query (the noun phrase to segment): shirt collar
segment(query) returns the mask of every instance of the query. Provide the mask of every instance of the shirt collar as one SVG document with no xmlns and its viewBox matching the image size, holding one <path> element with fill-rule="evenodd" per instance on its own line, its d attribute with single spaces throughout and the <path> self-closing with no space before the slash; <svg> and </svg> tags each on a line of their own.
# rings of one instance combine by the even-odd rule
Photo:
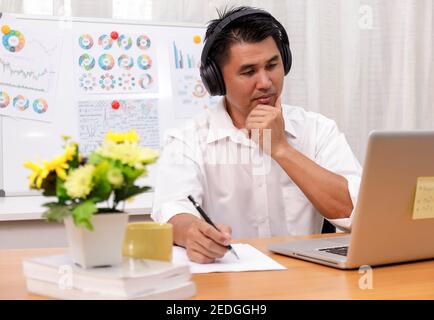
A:
<svg viewBox="0 0 434 320">
<path fill-rule="evenodd" d="M 237 133 L 238 129 L 234 125 L 225 107 L 224 102 L 224 96 L 218 102 L 215 108 L 211 111 L 210 116 L 210 124 L 207 139 L 207 143 L 212 143 L 221 139 L 223 139 Z"/>
<path fill-rule="evenodd" d="M 238 141 L 241 135 L 245 136 L 241 129 L 236 128 L 231 119 L 226 109 L 224 102 L 224 97 L 222 97 L 217 104 L 215 108 L 211 111 L 210 116 L 210 125 L 207 138 L 207 143 L 212 143 L 221 139 L 229 137 L 237 137 L 236 141 Z M 296 138 L 298 135 L 295 129 L 294 125 L 290 119 L 288 110 L 284 110 L 283 114 L 284 118 L 285 126 L 285 131 L 291 135 Z M 284 108 L 287 109 L 286 105 Z"/>
</svg>

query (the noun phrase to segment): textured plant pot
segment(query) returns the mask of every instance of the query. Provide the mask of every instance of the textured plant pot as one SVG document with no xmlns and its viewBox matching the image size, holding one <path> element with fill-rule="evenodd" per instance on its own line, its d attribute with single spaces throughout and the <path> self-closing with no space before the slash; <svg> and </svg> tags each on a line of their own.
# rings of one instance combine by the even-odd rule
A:
<svg viewBox="0 0 434 320">
<path fill-rule="evenodd" d="M 71 257 L 73 262 L 84 268 L 107 266 L 112 266 L 120 264 L 122 260 L 122 248 L 126 227 L 128 223 L 128 213 L 107 213 L 105 214 L 96 214 L 91 220 L 95 231 L 90 231 L 83 227 L 76 227 L 72 217 L 65 218 L 64 220 Z"/>
</svg>

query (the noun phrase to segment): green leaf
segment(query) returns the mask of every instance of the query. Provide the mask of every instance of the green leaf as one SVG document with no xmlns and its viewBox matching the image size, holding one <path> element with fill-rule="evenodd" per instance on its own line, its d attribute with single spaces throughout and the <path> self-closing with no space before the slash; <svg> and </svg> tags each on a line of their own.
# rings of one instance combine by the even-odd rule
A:
<svg viewBox="0 0 434 320">
<path fill-rule="evenodd" d="M 119 169 L 121 169 L 126 179 L 127 184 L 133 184 L 135 180 L 141 176 L 145 169 L 138 169 L 125 165 Z"/>
<path fill-rule="evenodd" d="M 47 211 L 43 213 L 42 217 L 49 221 L 62 222 L 64 218 L 65 218 L 71 215 L 72 213 L 69 207 L 63 204 L 57 203 L 46 203 L 42 205 L 48 208 L 48 210 Z"/>
<path fill-rule="evenodd" d="M 105 179 L 104 180 L 100 180 L 95 182 L 92 192 L 87 196 L 88 199 L 92 199 L 95 202 L 101 202 L 107 200 L 110 196 L 113 189 L 112 188 L 111 184 Z"/>
<path fill-rule="evenodd" d="M 115 190 L 115 200 L 114 198 L 115 203 L 118 203 L 136 195 L 143 193 L 151 189 L 151 188 L 146 186 L 142 187 L 138 187 L 138 186 L 133 185 L 128 188 L 118 189 L 120 190 Z"/>
<path fill-rule="evenodd" d="M 104 161 L 104 158 L 100 155 L 96 153 L 91 153 L 88 158 L 88 163 L 91 164 L 96 165 L 101 162 Z"/>
<path fill-rule="evenodd" d="M 94 202 L 90 201 L 91 200 L 87 200 L 77 205 L 72 211 L 74 222 L 76 226 L 83 226 L 88 229 L 88 230 L 93 231 L 93 226 L 91 222 L 93 216 L 97 211 L 98 210 Z"/>
<path fill-rule="evenodd" d="M 43 207 L 51 208 L 59 205 L 59 203 L 57 202 L 50 202 L 42 204 Z"/>
<path fill-rule="evenodd" d="M 109 170 L 113 167 L 107 161 L 103 161 L 96 166 L 93 176 L 94 178 L 94 186 L 91 193 L 86 198 L 91 199 L 95 202 L 101 202 L 109 199 L 113 189 L 111 184 L 108 180 L 107 176 Z"/>
<path fill-rule="evenodd" d="M 56 196 L 58 197 L 59 201 L 59 202 L 64 204 L 67 200 L 71 200 L 71 199 L 68 195 L 66 190 L 64 186 L 64 181 L 57 177 L 56 188 Z"/>
<path fill-rule="evenodd" d="M 79 158 L 79 148 L 77 144 L 75 147 L 75 153 L 73 157 L 68 163 L 70 169 L 74 169 L 79 167 L 80 163 Z"/>
</svg>

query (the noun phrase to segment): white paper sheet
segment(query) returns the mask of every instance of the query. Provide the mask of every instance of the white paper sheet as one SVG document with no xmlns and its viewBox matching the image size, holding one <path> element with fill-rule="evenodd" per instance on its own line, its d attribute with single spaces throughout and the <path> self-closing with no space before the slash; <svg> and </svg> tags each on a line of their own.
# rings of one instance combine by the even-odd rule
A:
<svg viewBox="0 0 434 320">
<path fill-rule="evenodd" d="M 158 92 L 158 78 L 157 57 L 155 51 L 155 37 L 144 28 L 141 34 L 128 33 L 121 25 L 118 25 L 118 38 L 114 40 L 107 31 L 106 27 L 101 27 L 94 25 L 91 32 L 83 30 L 78 30 L 75 35 L 74 40 L 74 66 L 75 76 L 79 94 L 111 94 L 154 93 Z"/>
<path fill-rule="evenodd" d="M 206 90 L 201 79 L 199 70 L 201 53 L 203 46 L 201 39 L 203 39 L 202 31 L 192 33 L 184 33 L 183 37 L 176 36 L 170 43 L 169 51 L 171 59 L 170 60 L 174 107 L 174 115 L 176 119 L 187 119 L 202 112 L 205 112 L 215 107 L 221 98 L 216 96 L 211 97 Z"/>
<path fill-rule="evenodd" d="M 135 129 L 139 135 L 141 145 L 147 147 L 158 149 L 160 144 L 159 133 L 159 124 L 158 99 L 123 99 L 119 100 L 120 106 L 118 110 L 111 107 L 112 100 L 87 100 L 78 102 L 80 151 L 84 154 L 88 154 L 93 151 L 103 142 L 105 134 L 110 130 L 120 132 Z"/>
<path fill-rule="evenodd" d="M 286 268 L 250 245 L 246 244 L 232 244 L 232 246 L 240 258 L 239 260 L 231 253 L 228 251 L 224 257 L 216 260 L 216 262 L 209 264 L 201 264 L 192 262 L 188 259 L 185 248 L 175 246 L 173 249 L 173 258 L 172 262 L 175 264 L 189 264 L 191 273 L 231 272 L 253 271 L 268 270 L 284 270 Z"/>
<path fill-rule="evenodd" d="M 0 19 L 0 26 L 9 26 L 10 30 L 7 34 L 2 35 L 2 45 L 0 45 L 0 115 L 43 121 L 52 121 L 52 116 L 55 112 L 55 108 L 60 108 L 60 105 L 54 106 L 55 97 L 62 43 L 60 31 L 37 27 L 20 19 L 16 19 L 12 16 L 5 14 Z"/>
</svg>

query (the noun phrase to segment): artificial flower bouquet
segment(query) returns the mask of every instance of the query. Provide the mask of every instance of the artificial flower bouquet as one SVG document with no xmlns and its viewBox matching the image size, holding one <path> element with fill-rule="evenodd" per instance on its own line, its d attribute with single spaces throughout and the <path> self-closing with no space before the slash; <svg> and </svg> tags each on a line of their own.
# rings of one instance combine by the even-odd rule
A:
<svg viewBox="0 0 434 320">
<path fill-rule="evenodd" d="M 43 204 L 48 210 L 42 215 L 46 220 L 61 222 L 68 216 L 72 216 L 75 225 L 84 227 L 93 231 L 92 218 L 94 214 L 123 212 L 118 209 L 119 204 L 134 196 L 149 190 L 149 186 L 139 186 L 135 184 L 137 179 L 147 175 L 146 166 L 157 161 L 158 153 L 152 149 L 139 146 L 139 134 L 134 130 L 122 133 L 108 132 L 102 144 L 86 157 L 80 155 L 78 143 L 70 141 L 69 137 L 65 137 L 64 153 L 49 161 L 43 161 L 42 165 L 28 161 L 23 165 L 32 171 L 29 177 L 29 185 L 31 189 L 43 190 L 43 196 L 56 197 L 57 201 L 50 202 Z"/>
</svg>

